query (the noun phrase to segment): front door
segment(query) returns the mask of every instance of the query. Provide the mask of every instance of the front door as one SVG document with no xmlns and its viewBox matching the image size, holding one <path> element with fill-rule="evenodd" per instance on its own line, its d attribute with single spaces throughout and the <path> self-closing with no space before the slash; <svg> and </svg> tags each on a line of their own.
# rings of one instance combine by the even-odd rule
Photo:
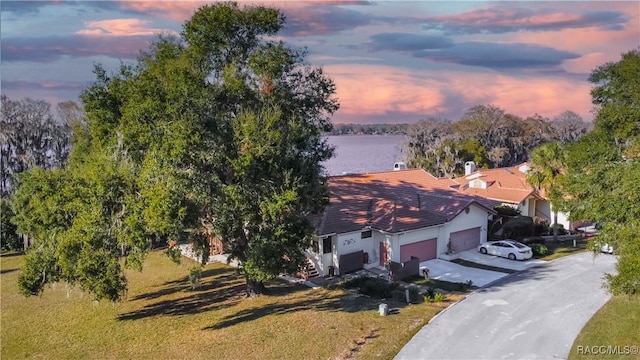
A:
<svg viewBox="0 0 640 360">
<path fill-rule="evenodd" d="M 329 274 L 329 267 L 333 265 L 333 244 L 332 237 L 330 236 L 322 239 L 322 271 L 325 276 Z"/>
<path fill-rule="evenodd" d="M 380 242 L 379 244 L 380 258 L 379 265 L 381 266 L 385 266 L 388 261 L 388 244 L 385 242 Z"/>
</svg>

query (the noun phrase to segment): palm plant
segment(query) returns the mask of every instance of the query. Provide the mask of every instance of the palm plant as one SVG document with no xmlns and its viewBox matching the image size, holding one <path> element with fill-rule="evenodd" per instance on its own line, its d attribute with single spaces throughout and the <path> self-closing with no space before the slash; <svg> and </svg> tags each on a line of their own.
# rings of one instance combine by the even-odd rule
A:
<svg viewBox="0 0 640 360">
<path fill-rule="evenodd" d="M 531 156 L 531 167 L 527 174 L 527 181 L 538 191 L 542 193 L 550 202 L 553 214 L 553 229 L 554 241 L 558 241 L 558 228 L 557 224 L 558 214 L 557 210 L 559 206 L 562 197 L 561 186 L 561 179 L 564 174 L 565 168 L 565 155 L 563 145 L 559 142 L 550 142 L 539 146 L 532 151 Z"/>
</svg>

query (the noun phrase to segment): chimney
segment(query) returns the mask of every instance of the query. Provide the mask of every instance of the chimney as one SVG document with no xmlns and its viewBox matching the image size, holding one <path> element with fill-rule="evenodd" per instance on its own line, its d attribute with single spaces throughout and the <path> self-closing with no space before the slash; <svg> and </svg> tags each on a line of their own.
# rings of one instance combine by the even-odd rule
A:
<svg viewBox="0 0 640 360">
<path fill-rule="evenodd" d="M 466 176 L 476 171 L 476 167 L 474 162 L 472 161 L 467 161 L 465 164 L 465 176 Z"/>
</svg>

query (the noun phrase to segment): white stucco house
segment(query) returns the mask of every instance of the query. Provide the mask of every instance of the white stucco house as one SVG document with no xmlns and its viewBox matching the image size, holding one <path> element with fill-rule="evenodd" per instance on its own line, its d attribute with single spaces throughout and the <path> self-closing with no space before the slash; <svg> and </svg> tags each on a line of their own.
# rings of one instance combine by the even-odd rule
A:
<svg viewBox="0 0 640 360">
<path fill-rule="evenodd" d="M 338 275 L 362 268 L 366 269 L 383 266 L 390 261 L 402 263 L 416 256 L 421 262 L 444 255 L 474 248 L 487 240 L 488 223 L 495 214 L 493 208 L 498 202 L 477 196 L 460 193 L 456 188 L 457 184 L 453 180 L 437 178 L 420 169 L 413 169 L 378 173 L 338 176 L 329 179 L 330 202 L 322 215 L 315 219 L 317 236 L 313 246 L 308 253 L 308 257 L 321 276 L 333 274 Z"/>
<path fill-rule="evenodd" d="M 481 197 L 517 208 L 521 215 L 541 218 L 553 223 L 553 208 L 542 192 L 538 191 L 527 182 L 527 171 L 531 168 L 525 163 L 511 167 L 476 170 L 474 162 L 466 162 L 465 167 L 465 176 L 453 179 L 456 184 L 454 188 L 458 193 Z M 569 230 L 571 223 L 566 213 L 558 212 L 558 224 Z"/>
</svg>

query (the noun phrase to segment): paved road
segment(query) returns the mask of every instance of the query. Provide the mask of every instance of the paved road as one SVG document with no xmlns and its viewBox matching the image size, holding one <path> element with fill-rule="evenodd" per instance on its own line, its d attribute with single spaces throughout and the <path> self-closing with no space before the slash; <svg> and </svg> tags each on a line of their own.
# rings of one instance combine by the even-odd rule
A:
<svg viewBox="0 0 640 360">
<path fill-rule="evenodd" d="M 415 335 L 409 343 L 397 354 L 396 359 L 538 359 L 567 358 L 574 340 L 584 325 L 591 317 L 610 297 L 601 287 L 604 273 L 615 271 L 615 257 L 610 255 L 599 255 L 594 259 L 590 252 L 559 259 L 547 264 L 508 277 L 487 288 L 474 292 L 436 317 Z"/>
</svg>

